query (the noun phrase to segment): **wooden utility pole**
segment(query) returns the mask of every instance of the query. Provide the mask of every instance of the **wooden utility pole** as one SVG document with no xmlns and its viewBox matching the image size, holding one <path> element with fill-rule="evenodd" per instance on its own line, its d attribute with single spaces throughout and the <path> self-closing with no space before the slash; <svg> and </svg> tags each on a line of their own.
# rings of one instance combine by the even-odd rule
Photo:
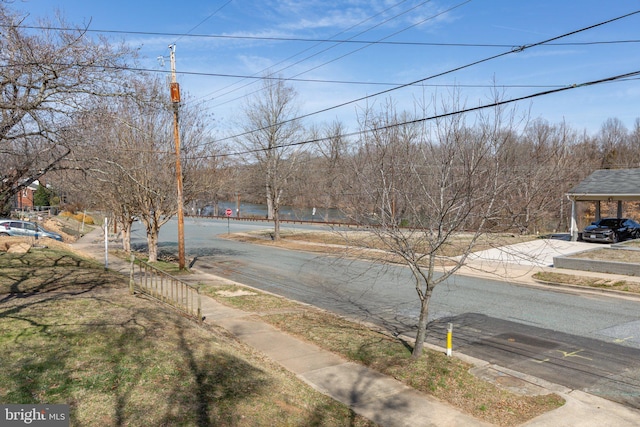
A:
<svg viewBox="0 0 640 427">
<path fill-rule="evenodd" d="M 179 127 L 178 112 L 180 100 L 180 94 L 179 85 L 176 79 L 175 52 L 175 45 L 169 45 L 171 65 L 171 74 L 170 93 L 174 111 L 174 134 L 176 158 L 176 171 L 177 193 L 178 215 L 178 249 L 179 269 L 184 271 L 185 265 L 184 225 L 183 202 L 183 190 L 180 155 L 180 140 Z"/>
</svg>

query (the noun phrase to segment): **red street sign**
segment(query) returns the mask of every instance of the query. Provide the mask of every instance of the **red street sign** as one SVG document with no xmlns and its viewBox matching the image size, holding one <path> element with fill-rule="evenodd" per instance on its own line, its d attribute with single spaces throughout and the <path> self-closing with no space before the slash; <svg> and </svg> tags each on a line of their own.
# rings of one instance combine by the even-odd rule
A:
<svg viewBox="0 0 640 427">
<path fill-rule="evenodd" d="M 226 209 L 225 213 L 227 217 L 230 217 L 232 214 L 232 209 Z"/>
</svg>

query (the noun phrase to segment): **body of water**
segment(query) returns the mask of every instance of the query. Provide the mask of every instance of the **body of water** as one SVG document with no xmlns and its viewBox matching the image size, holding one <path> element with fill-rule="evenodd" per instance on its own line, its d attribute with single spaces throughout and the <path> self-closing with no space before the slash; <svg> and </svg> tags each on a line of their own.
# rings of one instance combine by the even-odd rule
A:
<svg viewBox="0 0 640 427">
<path fill-rule="evenodd" d="M 267 206 L 262 204 L 258 204 L 242 202 L 238 212 L 236 203 L 229 201 L 218 202 L 217 213 L 213 205 L 209 205 L 201 209 L 200 212 L 190 212 L 195 215 L 210 216 L 225 216 L 226 209 L 231 209 L 232 213 L 231 217 L 238 217 L 267 218 Z M 282 206 L 280 209 L 280 218 L 284 220 L 294 220 L 317 221 L 327 222 L 344 221 L 345 217 L 341 211 L 337 209 L 313 208 L 296 208 L 288 206 Z"/>
</svg>

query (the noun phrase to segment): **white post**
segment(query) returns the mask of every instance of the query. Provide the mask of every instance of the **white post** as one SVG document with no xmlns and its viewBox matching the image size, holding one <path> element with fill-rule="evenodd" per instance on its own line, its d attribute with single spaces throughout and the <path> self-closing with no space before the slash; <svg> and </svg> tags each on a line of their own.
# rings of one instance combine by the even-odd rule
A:
<svg viewBox="0 0 640 427">
<path fill-rule="evenodd" d="M 109 218 L 105 217 L 104 224 L 104 235 L 105 255 L 105 269 L 109 268 L 108 267 L 108 219 Z"/>
<path fill-rule="evenodd" d="M 575 199 L 571 199 L 571 225 L 570 229 L 571 241 L 577 241 L 578 237 L 577 216 L 576 203 Z"/>
</svg>

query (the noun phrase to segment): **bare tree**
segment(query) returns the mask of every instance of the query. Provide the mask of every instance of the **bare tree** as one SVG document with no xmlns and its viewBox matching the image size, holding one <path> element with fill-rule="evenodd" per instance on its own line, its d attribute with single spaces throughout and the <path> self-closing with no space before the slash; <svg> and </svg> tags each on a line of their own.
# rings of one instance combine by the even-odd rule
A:
<svg viewBox="0 0 640 427">
<path fill-rule="evenodd" d="M 78 133 L 92 143 L 75 156 L 73 160 L 79 170 L 88 175 L 98 192 L 100 205 L 112 212 L 121 227 L 124 247 L 128 250 L 131 225 L 136 217 L 144 223 L 147 235 L 148 258 L 152 263 L 158 258 L 158 239 L 160 228 L 177 213 L 177 196 L 175 180 L 175 154 L 171 110 L 169 105 L 168 90 L 160 80 L 143 76 L 129 81 L 129 86 L 135 91 L 135 96 L 122 97 L 96 105 L 93 109 L 84 113 L 78 123 Z M 181 138 L 182 146 L 183 195 L 186 203 L 195 200 L 208 190 L 213 171 L 209 169 L 212 150 L 212 141 L 208 134 L 207 120 L 195 108 L 185 108 L 182 112 Z"/>
<path fill-rule="evenodd" d="M 115 48 L 104 40 L 90 40 L 82 30 L 42 30 L 37 34 L 28 33 L 20 27 L 21 18 L 10 12 L 5 4 L 0 3 L 0 24 L 3 29 L 0 35 L 0 155 L 0 161 L 3 165 L 0 178 L 0 207 L 6 208 L 14 194 L 57 167 L 79 141 L 70 140 L 68 130 L 73 112 L 82 109 L 94 95 L 111 95 L 118 87 L 118 70 L 123 68 L 125 59 L 130 57 L 130 52 L 123 47 Z M 58 25 L 43 22 L 43 28 L 70 27 L 61 20 Z"/>
<path fill-rule="evenodd" d="M 602 125 L 597 137 L 598 144 L 602 155 L 600 168 L 605 169 L 614 169 L 626 166 L 626 150 L 628 130 L 620 119 L 614 118 L 608 118 Z"/>
<path fill-rule="evenodd" d="M 297 115 L 296 91 L 282 80 L 273 80 L 264 78 L 262 92 L 248 101 L 244 108 L 244 121 L 239 124 L 244 133 L 235 139 L 249 153 L 251 159 L 259 169 L 263 177 L 264 189 L 268 213 L 268 218 L 274 220 L 274 239 L 278 240 L 280 236 L 280 222 L 279 211 L 288 182 L 294 174 L 299 165 L 298 160 L 303 148 L 295 143 L 301 142 L 302 134 L 302 127 L 299 121 L 295 119 Z"/>
<path fill-rule="evenodd" d="M 561 212 L 566 191 L 564 182 L 575 182 L 572 176 L 574 172 L 571 148 L 576 142 L 576 134 L 564 123 L 552 125 L 542 120 L 536 120 L 528 124 L 522 135 L 512 132 L 501 154 L 503 181 L 511 184 L 511 190 L 503 194 L 506 217 L 512 218 L 514 227 L 524 234 L 537 232 L 561 227 L 563 220 Z"/>
<path fill-rule="evenodd" d="M 629 153 L 629 167 L 640 167 L 640 118 L 636 118 L 633 128 L 628 137 L 629 139 L 628 147 L 630 152 Z"/>
<path fill-rule="evenodd" d="M 369 224 L 374 237 L 373 246 L 384 249 L 390 256 L 380 258 L 379 262 L 402 262 L 412 271 L 414 286 L 420 302 L 420 308 L 415 345 L 412 354 L 415 359 L 421 355 L 426 335 L 430 301 L 435 287 L 461 268 L 482 234 L 498 221 L 496 216 L 501 210 L 497 199 L 501 191 L 499 155 L 508 134 L 502 127 L 500 111 L 491 117 L 482 117 L 475 127 L 467 126 L 462 115 L 451 115 L 432 124 L 417 124 L 407 113 L 397 114 L 392 104 L 388 102 L 377 116 L 369 112 L 361 121 L 363 134 L 353 167 L 357 180 L 350 193 L 354 195 L 351 215 L 363 224 Z M 462 247 L 457 258 L 445 257 L 445 249 L 454 240 Z M 464 232 L 465 239 L 457 238 Z"/>
<path fill-rule="evenodd" d="M 345 128 L 343 123 L 336 120 L 326 127 L 317 145 L 320 153 L 320 166 L 321 172 L 316 174 L 319 180 L 319 189 L 321 192 L 321 198 L 322 206 L 327 209 L 340 207 L 340 198 L 346 187 L 345 179 L 349 142 L 344 136 L 345 132 Z"/>
</svg>

